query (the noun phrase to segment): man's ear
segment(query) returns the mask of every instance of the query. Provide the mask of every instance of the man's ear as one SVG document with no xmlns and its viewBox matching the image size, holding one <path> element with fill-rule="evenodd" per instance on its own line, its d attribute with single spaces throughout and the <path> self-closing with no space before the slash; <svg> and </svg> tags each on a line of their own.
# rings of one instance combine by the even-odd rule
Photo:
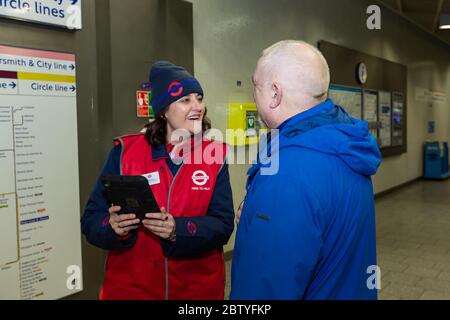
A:
<svg viewBox="0 0 450 320">
<path fill-rule="evenodd" d="M 274 83 L 272 86 L 272 98 L 271 102 L 269 106 L 272 109 L 278 108 L 281 103 L 283 95 L 283 91 L 281 87 L 278 83 Z"/>
</svg>

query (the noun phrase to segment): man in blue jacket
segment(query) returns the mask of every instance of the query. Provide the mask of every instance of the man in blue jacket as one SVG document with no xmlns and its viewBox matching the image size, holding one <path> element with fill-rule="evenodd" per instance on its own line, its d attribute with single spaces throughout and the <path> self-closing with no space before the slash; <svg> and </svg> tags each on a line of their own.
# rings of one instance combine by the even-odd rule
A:
<svg viewBox="0 0 450 320">
<path fill-rule="evenodd" d="M 263 169 L 269 162 L 259 157 L 258 163 L 249 170 L 246 195 L 237 233 L 232 268 L 231 299 L 377 299 L 378 274 L 374 275 L 376 268 L 376 234 L 373 190 L 371 176 L 375 174 L 381 162 L 381 155 L 375 140 L 369 133 L 367 123 L 350 117 L 343 108 L 334 104 L 327 96 L 330 79 L 328 64 L 322 54 L 314 47 L 300 41 L 282 41 L 265 50 L 257 65 L 253 78 L 255 99 L 261 119 L 273 130 L 272 135 L 278 134 L 278 141 L 266 154 L 279 159 L 279 170 L 274 174 L 265 174 Z"/>
</svg>

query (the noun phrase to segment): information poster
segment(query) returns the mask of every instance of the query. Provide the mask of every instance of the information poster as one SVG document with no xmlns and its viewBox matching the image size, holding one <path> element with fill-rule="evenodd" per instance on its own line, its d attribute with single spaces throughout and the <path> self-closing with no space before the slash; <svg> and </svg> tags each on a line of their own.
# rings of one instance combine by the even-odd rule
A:
<svg viewBox="0 0 450 320">
<path fill-rule="evenodd" d="M 378 112 L 377 114 L 378 108 L 378 95 L 377 91 L 371 90 L 364 90 L 363 111 L 363 119 L 369 123 L 369 128 L 372 135 L 378 140 Z"/>
<path fill-rule="evenodd" d="M 392 127 L 391 123 L 392 119 L 392 110 L 391 93 L 389 92 L 379 91 L 379 108 L 378 112 L 379 116 L 379 120 L 381 124 L 379 131 L 379 136 L 381 143 L 381 147 L 391 147 L 391 141 Z"/>
<path fill-rule="evenodd" d="M 330 86 L 329 93 L 329 98 L 333 100 L 335 104 L 336 104 L 342 107 L 353 117 L 358 119 L 362 119 L 362 93 L 361 89 L 357 88 L 348 87 L 342 86 L 337 86 L 333 85 L 335 86 Z"/>
<path fill-rule="evenodd" d="M 404 138 L 403 134 L 404 130 L 404 95 L 401 93 L 392 93 L 392 103 L 393 107 L 392 114 L 392 146 L 402 146 L 404 142 Z"/>
<path fill-rule="evenodd" d="M 70 54 L 0 46 L 0 243 L 0 299 L 56 299 L 81 291 L 81 249 L 78 164 L 76 90 L 76 69 L 75 56 Z"/>
</svg>

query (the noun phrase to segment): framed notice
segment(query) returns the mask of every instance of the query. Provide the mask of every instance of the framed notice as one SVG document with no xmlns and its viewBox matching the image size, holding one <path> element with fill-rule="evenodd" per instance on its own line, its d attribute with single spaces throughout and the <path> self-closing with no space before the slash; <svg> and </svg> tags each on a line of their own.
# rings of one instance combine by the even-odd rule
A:
<svg viewBox="0 0 450 320">
<path fill-rule="evenodd" d="M 379 135 L 381 147 L 390 147 L 392 139 L 391 140 L 392 130 L 392 109 L 391 92 L 381 91 L 380 90 L 378 99 L 379 103 L 378 107 L 379 121 L 380 122 Z"/>
<path fill-rule="evenodd" d="M 367 121 L 369 125 L 369 129 L 372 135 L 378 140 L 378 92 L 374 90 L 364 90 L 363 103 L 363 120 Z"/>
<path fill-rule="evenodd" d="M 404 127 L 405 123 L 404 114 L 404 94 L 397 92 L 392 93 L 392 108 L 393 106 L 392 113 L 392 146 L 400 146 L 404 144 Z"/>
<path fill-rule="evenodd" d="M 76 59 L 74 54 L 0 46 L 0 215 L 2 219 L 0 226 L 0 299 L 24 300 L 41 299 L 56 299 L 81 291 L 81 249 L 78 164 Z"/>
<path fill-rule="evenodd" d="M 339 105 L 343 108 L 353 117 L 358 119 L 362 119 L 362 91 L 360 88 L 348 87 L 344 86 L 332 85 L 329 89 L 329 98 L 331 98 L 335 104 Z"/>
</svg>

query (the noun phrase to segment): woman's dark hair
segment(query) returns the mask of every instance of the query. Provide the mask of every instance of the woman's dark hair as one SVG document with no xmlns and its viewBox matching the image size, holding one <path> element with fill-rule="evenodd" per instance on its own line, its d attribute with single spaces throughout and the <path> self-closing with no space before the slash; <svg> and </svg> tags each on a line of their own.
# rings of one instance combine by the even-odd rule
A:
<svg viewBox="0 0 450 320">
<path fill-rule="evenodd" d="M 146 125 L 146 130 L 145 137 L 148 143 L 153 147 L 157 147 L 161 145 L 166 145 L 167 143 L 166 139 L 167 133 L 167 120 L 164 115 L 164 110 L 155 116 L 155 120 Z M 210 129 L 211 129 L 211 123 L 209 119 L 206 115 L 207 115 L 207 108 L 205 111 L 202 122 L 202 133 Z"/>
</svg>

